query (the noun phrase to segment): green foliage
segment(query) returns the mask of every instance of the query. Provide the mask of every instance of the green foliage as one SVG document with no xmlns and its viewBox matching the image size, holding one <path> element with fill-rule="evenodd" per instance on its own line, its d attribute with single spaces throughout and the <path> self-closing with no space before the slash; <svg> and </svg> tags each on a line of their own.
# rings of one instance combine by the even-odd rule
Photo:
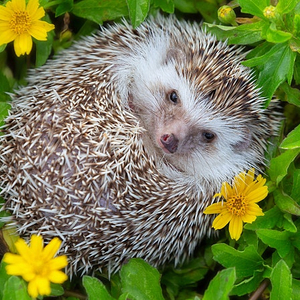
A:
<svg viewBox="0 0 300 300">
<path fill-rule="evenodd" d="M 44 19 L 55 24 L 57 30 L 49 32 L 47 41 L 34 41 L 34 48 L 31 54 L 25 57 L 16 58 L 11 44 L 0 46 L 0 123 L 4 121 L 10 107 L 8 92 L 12 92 L 19 84 L 26 84 L 25 76 L 28 69 L 43 65 L 49 57 L 70 46 L 73 41 L 90 34 L 101 24 L 107 21 L 120 22 L 120 18 L 126 18 L 137 28 L 149 14 L 155 14 L 160 10 L 164 13 L 175 13 L 181 18 L 203 20 L 208 31 L 231 44 L 244 45 L 248 51 L 244 65 L 253 69 L 257 82 L 268 105 L 273 97 L 279 98 L 285 117 L 283 123 L 281 137 L 274 141 L 268 155 L 270 162 L 266 170 L 270 194 L 263 204 L 264 215 L 251 224 L 247 224 L 241 237 L 237 242 L 230 240 L 226 230 L 222 230 L 218 239 L 205 240 L 193 259 L 176 269 L 169 267 L 160 272 L 139 259 L 130 260 L 120 271 L 109 280 L 98 274 L 100 279 L 87 276 L 76 278 L 62 286 L 52 285 L 52 296 L 70 300 L 81 299 L 86 295 L 91 299 L 234 299 L 246 299 L 261 286 L 265 288 L 265 297 L 272 300 L 283 299 L 300 299 L 300 189 L 300 171 L 299 164 L 300 142 L 300 56 L 300 0 L 239 0 L 231 2 L 224 0 L 102 0 L 59 0 L 53 1 L 43 0 L 39 3 L 44 7 L 47 13 Z M 30 299 L 27 293 L 27 284 L 20 278 L 6 275 L 4 263 L 0 264 L 0 299 Z M 230 26 L 220 23 L 217 12 L 221 5 L 226 5 L 232 8 L 237 16 Z M 5 212 L 0 212 L 0 216 L 6 216 Z"/>
</svg>

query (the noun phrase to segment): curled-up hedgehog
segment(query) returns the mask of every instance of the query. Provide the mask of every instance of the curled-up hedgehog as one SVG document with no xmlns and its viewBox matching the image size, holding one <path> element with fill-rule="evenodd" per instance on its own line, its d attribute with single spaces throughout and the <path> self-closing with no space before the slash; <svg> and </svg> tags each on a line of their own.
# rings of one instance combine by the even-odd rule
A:
<svg viewBox="0 0 300 300">
<path fill-rule="evenodd" d="M 203 210 L 213 202 L 213 195 L 218 192 L 223 181 L 228 181 L 242 171 L 252 167 L 258 168 L 265 163 L 264 156 L 269 137 L 276 131 L 276 124 L 272 120 L 272 111 L 263 109 L 264 101 L 249 69 L 240 64 L 245 55 L 239 47 L 229 46 L 203 31 L 198 24 L 157 16 L 135 29 L 125 22 L 102 29 L 94 35 L 84 39 L 42 67 L 32 71 L 28 79 L 28 86 L 20 88 L 12 97 L 12 107 L 0 138 L 0 177 L 2 194 L 6 201 L 5 208 L 12 213 L 10 221 L 17 226 L 21 235 L 42 234 L 47 241 L 55 235 L 63 240 L 61 251 L 70 257 L 69 274 L 85 273 L 104 268 L 114 274 L 130 257 L 141 257 L 154 266 L 161 266 L 170 261 L 177 265 L 190 256 L 203 237 L 211 234 L 211 216 L 203 215 Z"/>
</svg>

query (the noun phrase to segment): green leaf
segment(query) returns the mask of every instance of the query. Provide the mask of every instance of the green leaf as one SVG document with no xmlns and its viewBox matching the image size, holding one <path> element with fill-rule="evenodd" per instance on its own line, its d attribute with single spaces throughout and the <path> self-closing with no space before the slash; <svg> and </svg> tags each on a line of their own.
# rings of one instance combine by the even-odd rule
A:
<svg viewBox="0 0 300 300">
<path fill-rule="evenodd" d="M 165 12 L 170 13 L 168 14 L 173 14 L 175 9 L 174 1 L 172 0 L 154 0 L 154 7 L 160 8 Z"/>
<path fill-rule="evenodd" d="M 193 0 L 174 0 L 175 7 L 179 10 L 184 13 L 196 13 L 198 12 L 195 6 L 195 1 Z"/>
<path fill-rule="evenodd" d="M 154 300 L 152 299 L 160 300 L 164 299 L 161 288 L 160 283 L 160 275 L 158 271 L 154 268 L 141 259 L 131 259 L 127 264 L 123 266 L 120 272 L 120 275 L 123 287 L 122 289 L 123 293 L 127 293 L 131 296 L 127 298 L 149 300 Z"/>
<path fill-rule="evenodd" d="M 0 299 L 2 299 L 3 295 L 4 288 L 5 284 L 11 276 L 7 274 L 5 268 L 6 264 L 2 261 L 0 265 Z"/>
<path fill-rule="evenodd" d="M 272 181 L 274 181 L 277 186 L 287 174 L 287 171 L 290 165 L 294 160 L 300 152 L 300 151 L 300 150 L 299 148 L 287 150 L 286 151 L 280 155 L 276 157 L 271 160 L 269 170 L 268 168 L 268 173 Z"/>
<path fill-rule="evenodd" d="M 212 300 L 210 299 L 219 300 L 224 300 L 229 299 L 228 295 L 232 289 L 236 278 L 235 268 L 229 268 L 217 273 L 217 275 L 211 280 L 207 289 L 204 294 L 203 298 L 201 299 L 206 300 Z"/>
<path fill-rule="evenodd" d="M 236 267 L 236 272 L 237 278 L 239 278 L 253 275 L 254 271 L 258 271 L 263 269 L 263 260 L 259 254 L 258 254 L 253 245 L 248 246 L 244 251 L 239 251 L 225 244 L 221 243 L 220 244 L 216 244 L 212 246 L 212 251 L 214 255 L 214 259 L 225 267 L 227 268 L 232 267 Z"/>
<path fill-rule="evenodd" d="M 300 107 L 300 91 L 299 89 L 290 87 L 285 81 L 280 87 L 283 91 L 285 93 L 285 97 L 284 100 L 291 104 L 295 105 L 296 106 Z"/>
<path fill-rule="evenodd" d="M 28 295 L 27 288 L 27 287 L 23 279 L 20 278 L 15 276 L 11 276 L 5 284 L 3 292 L 3 296 L 2 300 L 21 300 L 19 299 L 26 300 L 31 300 L 32 298 Z"/>
<path fill-rule="evenodd" d="M 270 100 L 278 86 L 286 80 L 290 85 L 294 69 L 294 64 L 296 56 L 296 53 L 291 50 L 288 44 L 285 43 L 275 44 L 271 51 L 275 50 L 275 52 L 265 61 L 259 74 L 257 82 L 258 86 L 262 87 L 263 91 L 263 95 Z"/>
<path fill-rule="evenodd" d="M 268 0 L 238 0 L 238 2 L 241 7 L 241 11 L 244 13 L 249 13 L 255 16 L 257 16 L 263 19 L 265 19 L 265 16 L 263 15 L 263 11 L 266 7 L 270 5 L 270 1 Z"/>
<path fill-rule="evenodd" d="M 128 6 L 130 19 L 133 26 L 135 28 L 141 24 L 145 19 L 148 13 L 150 5 L 150 1 L 148 0 L 126 0 Z"/>
<path fill-rule="evenodd" d="M 38 67 L 44 65 L 48 58 L 51 53 L 52 49 L 53 39 L 54 41 L 55 31 L 53 30 L 49 32 L 48 32 L 46 41 L 43 41 L 35 40 L 36 48 L 36 67 Z M 48 15 L 45 18 L 46 21 L 50 23 L 51 23 L 51 21 Z"/>
<path fill-rule="evenodd" d="M 278 190 L 274 190 L 273 195 L 274 193 L 274 199 L 276 204 L 280 209 L 281 210 L 297 216 L 300 216 L 300 207 L 297 202 L 293 200 L 290 196 L 281 191 L 277 189 Z"/>
<path fill-rule="evenodd" d="M 275 43 L 283 43 L 291 39 L 292 38 L 292 34 L 291 33 L 276 29 L 276 25 L 273 23 L 272 23 L 266 32 L 266 39 L 268 42 Z"/>
<path fill-rule="evenodd" d="M 50 296 L 57 296 L 55 297 L 62 296 L 64 293 L 64 288 L 59 284 L 57 284 L 51 283 L 51 292 Z"/>
<path fill-rule="evenodd" d="M 206 23 L 204 23 L 205 27 L 208 28 L 208 31 L 215 35 L 219 39 L 228 41 L 228 44 L 233 44 L 248 45 L 262 40 L 263 39 L 261 34 L 262 28 L 268 24 L 264 21 L 261 21 L 249 24 L 244 24 L 237 27 L 228 26 Z"/>
<path fill-rule="evenodd" d="M 8 112 L 11 107 L 9 103 L 3 102 L 0 101 L 0 125 L 2 125 L 4 120 L 8 114 Z"/>
<path fill-rule="evenodd" d="M 88 297 L 89 300 L 95 300 L 102 299 L 111 300 L 115 299 L 110 295 L 106 289 L 106 288 L 102 282 L 96 278 L 88 276 L 83 276 L 83 278 L 82 282 L 85 289 L 87 293 Z"/>
<path fill-rule="evenodd" d="M 282 212 L 277 208 L 279 207 L 275 206 L 274 207 L 267 211 L 266 211 L 264 216 L 260 216 L 252 223 L 245 224 L 245 226 L 244 228 L 248 230 L 255 230 L 263 228 L 273 228 L 282 218 Z"/>
<path fill-rule="evenodd" d="M 260 283 L 263 279 L 263 272 L 259 271 L 260 272 L 255 271 L 252 277 L 246 279 L 242 281 L 235 285 L 232 291 L 232 294 L 235 295 L 240 296 L 251 293 L 252 292 L 257 289 Z"/>
<path fill-rule="evenodd" d="M 73 0 L 64 0 L 63 2 L 58 5 L 55 11 L 55 17 L 57 17 L 66 13 L 66 12 L 70 12 L 72 10 L 73 6 Z"/>
<path fill-rule="evenodd" d="M 84 0 L 74 4 L 72 11 L 73 14 L 79 17 L 90 20 L 96 23 L 101 24 L 107 20 L 113 20 L 128 15 L 128 8 L 125 0 L 102 0 L 100 3 L 99 0 Z"/>
<path fill-rule="evenodd" d="M 292 275 L 290 270 L 284 260 L 280 260 L 275 266 L 272 271 L 270 278 L 272 286 L 272 289 L 270 295 L 270 300 L 281 300 L 283 299 L 288 300 L 292 299 Z"/>
<path fill-rule="evenodd" d="M 285 231 L 280 231 L 268 229 L 259 229 L 256 231 L 258 236 L 264 243 L 268 245 L 272 248 L 275 248 L 278 252 L 281 258 L 282 257 L 286 256 L 289 252 L 291 248 L 291 243 L 290 238 L 292 235 L 292 233 Z"/>
<path fill-rule="evenodd" d="M 300 280 L 294 279 L 293 277 L 292 282 L 292 299 L 295 300 L 300 300 Z"/>
<path fill-rule="evenodd" d="M 280 148 L 285 149 L 292 149 L 299 148 L 300 146 L 300 125 L 298 125 L 295 129 L 291 131 L 288 135 L 283 141 L 280 146 Z"/>
<path fill-rule="evenodd" d="M 293 10 L 299 1 L 297 0 L 279 0 L 276 6 L 276 11 L 280 14 L 286 14 Z"/>
</svg>

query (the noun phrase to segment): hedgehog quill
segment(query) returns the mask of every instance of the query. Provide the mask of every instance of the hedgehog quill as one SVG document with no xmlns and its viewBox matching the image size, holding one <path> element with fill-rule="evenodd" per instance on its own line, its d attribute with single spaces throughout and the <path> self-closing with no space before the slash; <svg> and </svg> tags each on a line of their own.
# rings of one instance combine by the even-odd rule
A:
<svg viewBox="0 0 300 300">
<path fill-rule="evenodd" d="M 263 109 L 264 99 L 255 84 L 251 71 L 240 63 L 245 55 L 239 47 L 229 46 L 203 31 L 198 24 L 159 16 L 149 20 L 135 30 L 126 22 L 101 29 L 96 34 L 76 43 L 62 54 L 36 70 L 32 70 L 28 78 L 28 86 L 20 88 L 12 97 L 12 107 L 0 138 L 0 175 L 2 194 L 6 201 L 5 208 L 12 213 L 11 222 L 17 225 L 21 235 L 41 234 L 50 241 L 55 235 L 63 240 L 61 253 L 67 254 L 70 262 L 69 274 L 85 274 L 105 267 L 110 274 L 116 272 L 130 257 L 141 257 L 154 266 L 162 266 L 171 260 L 176 266 L 189 257 L 205 235 L 210 236 L 212 219 L 202 211 L 213 202 L 213 195 L 218 192 L 222 184 L 244 170 L 265 165 L 264 153 L 270 137 L 276 133 L 277 123 L 272 109 Z"/>
</svg>

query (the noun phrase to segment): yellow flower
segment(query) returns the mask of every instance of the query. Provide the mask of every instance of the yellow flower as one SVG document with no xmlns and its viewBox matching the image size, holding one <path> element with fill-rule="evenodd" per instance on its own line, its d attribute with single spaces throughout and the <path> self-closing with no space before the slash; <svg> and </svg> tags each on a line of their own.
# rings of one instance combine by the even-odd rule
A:
<svg viewBox="0 0 300 300">
<path fill-rule="evenodd" d="M 32 37 L 38 40 L 44 41 L 47 40 L 47 32 L 54 29 L 54 25 L 40 20 L 45 14 L 45 12 L 43 8 L 39 6 L 38 0 L 29 0 L 27 6 L 25 0 L 12 0 L 7 2 L 5 7 L 0 5 L 0 46 L 8 43 L 14 41 L 14 48 L 17 56 L 24 54 L 29 54 L 32 48 Z"/>
<path fill-rule="evenodd" d="M 67 257 L 64 255 L 54 258 L 53 258 L 60 247 L 61 241 L 57 238 L 53 238 L 48 245 L 44 248 L 42 236 L 32 235 L 29 247 L 24 240 L 20 238 L 15 244 L 16 247 L 19 254 L 6 253 L 4 256 L 3 261 L 8 264 L 6 267 L 7 274 L 11 275 L 22 276 L 25 281 L 29 282 L 28 287 L 28 291 L 29 295 L 35 298 L 39 295 L 48 295 L 51 293 L 50 282 L 57 283 L 62 283 L 68 279 L 67 275 L 59 270 L 67 266 Z"/>
<path fill-rule="evenodd" d="M 213 197 L 222 197 L 227 201 L 221 201 L 211 205 L 204 210 L 204 214 L 219 214 L 213 222 L 212 227 L 216 229 L 221 229 L 229 223 L 229 232 L 232 239 L 238 240 L 242 232 L 243 223 L 251 223 L 257 218 L 255 217 L 264 215 L 260 207 L 256 203 L 264 199 L 268 193 L 268 187 L 264 185 L 266 181 L 261 175 L 257 176 L 256 181 L 254 178 L 254 169 L 250 169 L 248 173 L 242 172 L 234 178 L 232 186 L 230 186 L 227 182 L 223 182 L 220 193 L 217 194 Z"/>
</svg>

